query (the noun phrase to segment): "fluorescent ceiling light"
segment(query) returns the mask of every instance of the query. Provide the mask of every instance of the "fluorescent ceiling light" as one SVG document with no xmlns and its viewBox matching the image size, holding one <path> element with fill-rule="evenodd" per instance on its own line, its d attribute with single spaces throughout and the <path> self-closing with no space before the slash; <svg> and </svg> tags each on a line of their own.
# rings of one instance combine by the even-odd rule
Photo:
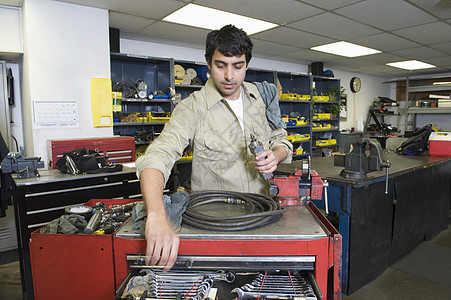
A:
<svg viewBox="0 0 451 300">
<path fill-rule="evenodd" d="M 415 70 L 420 69 L 433 68 L 437 66 L 415 60 L 410 60 L 408 61 L 404 61 L 389 63 L 386 64 L 393 67 L 404 69 L 407 70 Z"/>
<path fill-rule="evenodd" d="M 188 4 L 164 18 L 163 21 L 171 22 L 186 25 L 203 28 L 205 29 L 216 30 L 221 28 L 226 25 L 231 24 L 244 30 L 249 35 L 279 26 L 280 25 L 268 22 L 248 17 L 227 12 L 202 6 L 194 4 Z"/>
<path fill-rule="evenodd" d="M 341 42 L 337 42 L 323 45 L 310 48 L 313 50 L 324 52 L 337 55 L 348 57 L 355 57 L 373 54 L 380 53 L 381 51 L 374 49 L 358 45 L 343 41 L 339 41 Z"/>
<path fill-rule="evenodd" d="M 433 82 L 433 85 L 446 85 L 451 84 L 451 82 Z"/>
</svg>

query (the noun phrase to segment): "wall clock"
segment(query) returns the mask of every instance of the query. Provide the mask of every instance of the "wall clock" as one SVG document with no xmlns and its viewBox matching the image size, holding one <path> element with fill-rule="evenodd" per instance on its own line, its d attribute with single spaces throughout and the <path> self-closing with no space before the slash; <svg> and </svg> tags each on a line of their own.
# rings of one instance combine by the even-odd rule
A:
<svg viewBox="0 0 451 300">
<path fill-rule="evenodd" d="M 350 82 L 350 85 L 351 91 L 355 93 L 360 91 L 361 87 L 361 79 L 358 77 L 353 77 Z"/>
</svg>

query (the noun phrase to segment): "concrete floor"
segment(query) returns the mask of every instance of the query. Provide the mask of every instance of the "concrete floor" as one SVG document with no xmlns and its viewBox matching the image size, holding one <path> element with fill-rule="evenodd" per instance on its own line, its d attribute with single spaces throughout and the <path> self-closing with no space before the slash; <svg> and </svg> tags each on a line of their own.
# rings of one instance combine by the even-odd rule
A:
<svg viewBox="0 0 451 300">
<path fill-rule="evenodd" d="M 398 299 L 421 300 L 425 299 L 446 300 L 451 299 L 451 219 L 447 230 L 443 231 L 436 237 L 432 240 L 421 244 L 409 254 L 395 263 L 390 267 L 381 275 L 372 282 L 363 287 L 350 296 L 343 295 L 344 300 L 371 300 L 376 299 L 381 300 Z M 19 263 L 17 260 L 17 253 L 13 252 L 0 253 L 0 299 L 17 300 L 22 298 L 19 268 Z"/>
</svg>

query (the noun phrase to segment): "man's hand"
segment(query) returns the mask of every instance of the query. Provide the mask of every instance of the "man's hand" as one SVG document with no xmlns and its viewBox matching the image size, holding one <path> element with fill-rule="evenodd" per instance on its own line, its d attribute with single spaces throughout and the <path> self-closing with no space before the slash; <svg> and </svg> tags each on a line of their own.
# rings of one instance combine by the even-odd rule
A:
<svg viewBox="0 0 451 300">
<path fill-rule="evenodd" d="M 179 243 L 179 238 L 167 220 L 163 198 L 164 178 L 162 173 L 155 169 L 147 168 L 142 171 L 140 177 L 141 189 L 146 206 L 147 212 L 147 218 L 145 232 L 147 242 L 146 255 L 146 265 L 157 266 L 163 267 L 164 272 L 170 270 L 174 264 L 177 258 Z"/>
<path fill-rule="evenodd" d="M 276 170 L 279 162 L 286 158 L 287 154 L 285 147 L 279 146 L 275 148 L 263 151 L 263 152 L 256 156 L 256 160 L 253 162 L 256 164 L 256 168 L 260 173 L 265 174 L 270 174 Z"/>
<path fill-rule="evenodd" d="M 149 213 L 147 217 L 146 228 L 146 238 L 147 242 L 146 255 L 146 265 L 163 267 L 163 271 L 169 271 L 174 264 L 177 258 L 179 243 L 179 237 L 173 230 L 167 221 L 165 215 L 162 216 Z"/>
</svg>

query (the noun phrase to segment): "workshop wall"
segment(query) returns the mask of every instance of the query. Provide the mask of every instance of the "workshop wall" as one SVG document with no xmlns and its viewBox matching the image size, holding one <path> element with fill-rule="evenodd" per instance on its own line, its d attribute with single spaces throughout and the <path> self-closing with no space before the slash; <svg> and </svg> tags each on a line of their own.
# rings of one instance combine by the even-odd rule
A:
<svg viewBox="0 0 451 300">
<path fill-rule="evenodd" d="M 108 11 L 104 10 L 48 0 L 25 0 L 23 6 L 23 33 L 24 41 L 22 102 L 23 106 L 23 122 L 26 148 L 24 153 L 28 156 L 33 155 L 42 157 L 42 160 L 48 163 L 46 144 L 47 139 L 64 139 L 113 136 L 112 127 L 100 128 L 94 128 L 91 110 L 91 78 L 110 78 L 109 39 Z M 60 100 L 78 100 L 79 122 L 79 127 L 73 128 L 37 128 L 33 121 L 33 103 L 37 100 L 55 101 Z"/>
</svg>

